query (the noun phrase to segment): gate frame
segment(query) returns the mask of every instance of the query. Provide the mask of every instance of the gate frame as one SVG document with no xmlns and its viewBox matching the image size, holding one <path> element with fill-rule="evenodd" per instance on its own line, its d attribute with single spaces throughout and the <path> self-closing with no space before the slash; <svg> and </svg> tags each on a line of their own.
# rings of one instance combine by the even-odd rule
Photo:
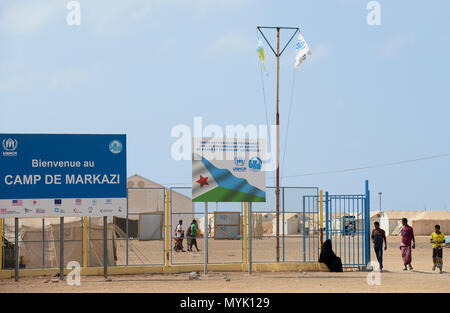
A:
<svg viewBox="0 0 450 313">
<path fill-rule="evenodd" d="M 370 198 L 369 181 L 365 179 L 365 190 L 364 194 L 352 195 L 330 195 L 327 190 L 325 193 L 325 230 L 326 240 L 333 239 L 333 229 L 331 220 L 332 216 L 332 208 L 331 203 L 332 199 L 343 199 L 362 200 L 362 206 L 361 211 L 358 211 L 358 214 L 361 214 L 363 221 L 361 224 L 362 228 L 362 251 L 361 255 L 363 264 L 352 262 L 354 263 L 346 264 L 343 263 L 343 267 L 350 268 L 354 268 L 368 265 L 371 261 L 370 229 Z M 359 235 L 358 238 L 358 261 L 360 256 L 359 245 Z"/>
</svg>

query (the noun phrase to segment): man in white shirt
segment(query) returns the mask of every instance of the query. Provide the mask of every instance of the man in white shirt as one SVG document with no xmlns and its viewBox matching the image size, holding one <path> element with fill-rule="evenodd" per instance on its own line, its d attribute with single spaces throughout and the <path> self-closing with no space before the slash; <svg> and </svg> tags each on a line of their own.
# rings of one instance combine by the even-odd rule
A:
<svg viewBox="0 0 450 313">
<path fill-rule="evenodd" d="M 176 236 L 175 240 L 176 240 L 175 250 L 176 252 L 180 251 L 185 252 L 183 249 L 182 240 L 183 242 L 184 232 L 182 226 L 183 221 L 179 219 L 179 223 L 176 228 Z"/>
</svg>

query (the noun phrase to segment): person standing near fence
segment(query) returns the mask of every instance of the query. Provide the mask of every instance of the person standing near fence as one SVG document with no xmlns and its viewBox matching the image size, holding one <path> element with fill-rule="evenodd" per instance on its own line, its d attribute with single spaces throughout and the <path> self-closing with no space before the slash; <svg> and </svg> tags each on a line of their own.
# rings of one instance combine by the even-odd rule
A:
<svg viewBox="0 0 450 313">
<path fill-rule="evenodd" d="M 190 240 L 188 251 L 192 251 L 192 248 L 194 245 L 198 253 L 201 250 L 199 249 L 198 248 L 196 238 L 198 231 L 199 231 L 197 221 L 194 219 L 191 224 L 190 229 L 190 236 L 189 240 Z"/>
<path fill-rule="evenodd" d="M 436 231 L 431 234 L 430 242 L 433 243 L 433 251 L 432 255 L 433 259 L 433 265 L 432 270 L 434 271 L 437 266 L 440 270 L 440 273 L 442 273 L 443 261 L 443 257 L 442 244 L 445 243 L 445 236 L 440 230 L 440 225 L 435 225 L 435 230 Z"/>
<path fill-rule="evenodd" d="M 404 271 L 408 270 L 407 266 L 409 266 L 409 270 L 413 270 L 413 268 L 411 264 L 412 262 L 412 250 L 410 249 L 415 249 L 415 241 L 414 232 L 412 227 L 408 225 L 407 220 L 408 219 L 404 218 L 402 220 L 403 227 L 401 231 L 402 241 L 401 240 L 400 248 L 404 265 Z"/>
<path fill-rule="evenodd" d="M 380 225 L 378 221 L 374 222 L 374 228 L 372 232 L 371 237 L 373 243 L 376 256 L 379 263 L 380 268 L 379 266 L 380 272 L 383 268 L 383 241 L 384 243 L 384 250 L 387 250 L 387 244 L 385 232 L 384 230 L 380 228 Z"/>
<path fill-rule="evenodd" d="M 182 225 L 183 221 L 181 220 L 179 220 L 179 223 L 176 228 L 176 248 L 175 250 L 176 252 L 180 251 L 185 252 L 185 250 L 183 250 L 183 244 L 182 246 L 183 236 L 183 230 Z"/>
</svg>

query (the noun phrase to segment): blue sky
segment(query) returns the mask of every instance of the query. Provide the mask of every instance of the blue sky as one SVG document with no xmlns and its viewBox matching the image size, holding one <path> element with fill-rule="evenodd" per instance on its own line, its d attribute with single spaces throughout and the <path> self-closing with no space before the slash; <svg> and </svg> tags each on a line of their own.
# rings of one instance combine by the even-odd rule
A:
<svg viewBox="0 0 450 313">
<path fill-rule="evenodd" d="M 351 168 L 418 158 L 450 152 L 450 112 L 448 94 L 450 61 L 449 2 L 444 0 L 424 1 L 381 1 L 381 26 L 370 26 L 366 24 L 367 0 L 305 1 L 233 0 L 148 0 L 81 0 L 81 26 L 67 26 L 66 0 L 3 0 L 0 5 L 0 132 L 43 133 L 126 133 L 128 137 L 128 174 L 138 173 L 160 183 L 191 183 L 191 161 L 173 161 L 170 148 L 176 139 L 171 137 L 171 129 L 178 124 L 193 126 L 194 116 L 202 116 L 204 124 L 217 124 L 224 127 L 230 124 L 266 124 L 259 63 L 256 51 L 258 25 L 299 26 L 313 53 L 296 72 L 289 132 L 286 128 L 294 70 L 294 45 L 289 46 L 281 60 L 281 120 L 282 153 L 286 148 L 283 175 L 293 175 Z M 383 192 L 383 208 L 388 209 L 450 209 L 449 157 L 394 166 L 337 174 L 283 178 L 283 186 L 317 186 L 332 193 L 363 193 L 364 179 L 369 179 L 372 193 L 372 208 L 378 207 L 378 191 Z M 270 122 L 274 123 L 275 93 L 275 59 L 265 45 L 269 77 L 264 78 Z M 267 179 L 268 185 L 274 185 L 270 172 Z M 284 137 L 288 132 L 288 144 L 284 147 Z M 282 33 L 282 40 L 287 40 L 288 33 Z M 267 34 L 274 43 L 274 34 Z"/>
</svg>

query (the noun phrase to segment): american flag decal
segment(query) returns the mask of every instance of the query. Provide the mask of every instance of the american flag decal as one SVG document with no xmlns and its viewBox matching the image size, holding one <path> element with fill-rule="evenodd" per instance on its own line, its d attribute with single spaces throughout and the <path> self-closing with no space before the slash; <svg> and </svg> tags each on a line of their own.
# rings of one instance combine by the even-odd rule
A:
<svg viewBox="0 0 450 313">
<path fill-rule="evenodd" d="M 23 206 L 23 200 L 12 200 L 12 206 Z"/>
</svg>

